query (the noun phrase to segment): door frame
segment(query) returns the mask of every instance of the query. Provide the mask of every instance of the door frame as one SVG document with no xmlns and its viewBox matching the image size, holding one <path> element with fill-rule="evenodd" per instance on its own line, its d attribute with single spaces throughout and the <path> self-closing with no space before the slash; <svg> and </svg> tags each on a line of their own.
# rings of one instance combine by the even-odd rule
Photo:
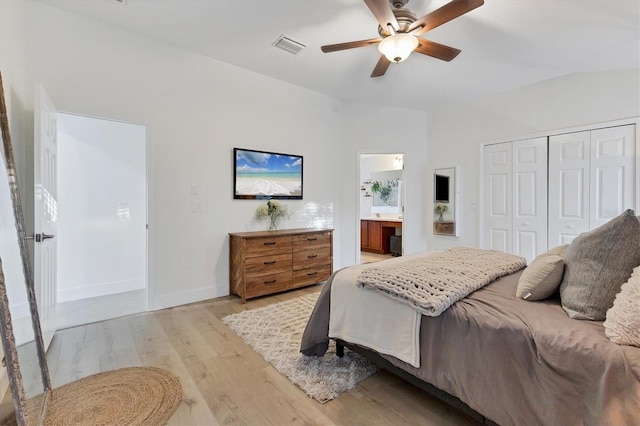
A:
<svg viewBox="0 0 640 426">
<path fill-rule="evenodd" d="M 397 155 L 402 156 L 403 165 L 401 171 L 402 175 L 401 196 L 403 201 L 402 212 L 403 219 L 402 226 L 402 233 L 404 234 L 405 230 L 406 216 L 406 211 L 404 208 L 404 203 L 406 192 L 406 181 L 407 155 L 405 151 L 391 150 L 372 150 L 365 149 L 356 151 L 356 180 L 354 184 L 355 192 L 354 196 L 357 201 L 355 211 L 355 248 L 354 246 L 355 254 L 355 265 L 360 264 L 361 260 L 361 248 L 360 223 L 360 211 L 361 193 L 360 189 L 362 184 L 360 175 L 361 169 L 361 159 L 363 155 Z M 404 254 L 404 242 L 402 248 L 402 254 Z"/>
<path fill-rule="evenodd" d="M 63 110 L 59 110 L 56 112 L 63 114 L 99 120 L 109 121 L 126 124 L 145 127 L 145 138 L 144 142 L 145 146 L 145 221 L 146 225 L 145 240 L 145 288 L 147 293 L 146 298 L 146 304 L 145 308 L 147 312 L 153 310 L 153 290 L 150 285 L 151 281 L 149 275 L 152 269 L 150 267 L 152 258 L 150 252 L 150 235 L 149 231 L 150 227 L 150 202 L 149 200 L 152 195 L 151 186 L 151 171 L 150 140 L 151 126 L 140 122 L 129 121 L 120 119 L 102 117 Z"/>
</svg>

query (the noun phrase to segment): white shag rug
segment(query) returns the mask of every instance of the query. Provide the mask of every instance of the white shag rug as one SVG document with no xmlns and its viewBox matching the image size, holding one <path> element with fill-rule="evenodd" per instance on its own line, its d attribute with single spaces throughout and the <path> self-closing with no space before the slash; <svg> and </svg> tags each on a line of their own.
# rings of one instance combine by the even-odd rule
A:
<svg viewBox="0 0 640 426">
<path fill-rule="evenodd" d="M 305 356 L 299 352 L 302 334 L 318 297 L 318 292 L 271 305 L 226 316 L 222 320 L 227 325 L 268 362 L 311 397 L 322 403 L 336 398 L 339 394 L 352 388 L 377 371 L 377 367 L 361 356 L 345 348 L 345 354 L 343 358 L 336 357 L 335 342 L 331 341 L 327 352 L 324 357 Z"/>
</svg>

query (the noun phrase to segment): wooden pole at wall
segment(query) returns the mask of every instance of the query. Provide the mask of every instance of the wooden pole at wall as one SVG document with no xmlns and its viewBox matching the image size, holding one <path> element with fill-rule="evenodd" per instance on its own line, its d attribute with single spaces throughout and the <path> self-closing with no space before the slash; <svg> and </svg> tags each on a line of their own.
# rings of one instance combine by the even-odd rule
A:
<svg viewBox="0 0 640 426">
<path fill-rule="evenodd" d="M 28 249 L 25 228 L 24 218 L 18 185 L 14 154 L 10 134 L 2 77 L 0 72 L 0 127 L 4 151 L 4 158 L 12 201 L 14 216 L 21 256 L 27 294 L 30 310 L 35 340 L 43 385 L 45 393 L 52 388 L 46 357 L 35 293 L 35 286 L 30 254 Z M 10 316 L 6 317 L 10 320 Z M 15 348 L 15 340 L 13 343 Z"/>
</svg>

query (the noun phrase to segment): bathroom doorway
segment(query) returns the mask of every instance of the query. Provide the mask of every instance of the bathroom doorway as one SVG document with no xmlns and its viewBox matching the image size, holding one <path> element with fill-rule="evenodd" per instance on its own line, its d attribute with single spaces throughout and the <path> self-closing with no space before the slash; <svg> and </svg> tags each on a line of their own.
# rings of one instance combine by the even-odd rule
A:
<svg viewBox="0 0 640 426">
<path fill-rule="evenodd" d="M 66 328 L 147 311 L 147 163 L 146 159 L 147 129 L 142 125 L 58 112 L 58 195 L 59 213 L 58 217 L 57 298 L 57 316 L 59 328 Z"/>
<path fill-rule="evenodd" d="M 361 153 L 359 157 L 359 202 L 358 219 L 360 231 L 359 247 L 356 248 L 356 263 L 367 263 L 390 259 L 403 255 L 402 237 L 404 214 L 404 196 L 405 192 L 404 177 L 404 153 Z"/>
</svg>

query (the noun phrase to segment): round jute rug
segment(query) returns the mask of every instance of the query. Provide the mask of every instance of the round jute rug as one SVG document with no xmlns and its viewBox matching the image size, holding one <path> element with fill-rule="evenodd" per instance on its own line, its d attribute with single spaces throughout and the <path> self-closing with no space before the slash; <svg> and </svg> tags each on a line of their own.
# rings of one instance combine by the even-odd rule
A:
<svg viewBox="0 0 640 426">
<path fill-rule="evenodd" d="M 99 373 L 64 385 L 51 391 L 42 423 L 47 425 L 164 425 L 176 411 L 182 399 L 182 389 L 179 379 L 167 371 L 159 368 L 149 367 L 132 367 Z"/>
</svg>

